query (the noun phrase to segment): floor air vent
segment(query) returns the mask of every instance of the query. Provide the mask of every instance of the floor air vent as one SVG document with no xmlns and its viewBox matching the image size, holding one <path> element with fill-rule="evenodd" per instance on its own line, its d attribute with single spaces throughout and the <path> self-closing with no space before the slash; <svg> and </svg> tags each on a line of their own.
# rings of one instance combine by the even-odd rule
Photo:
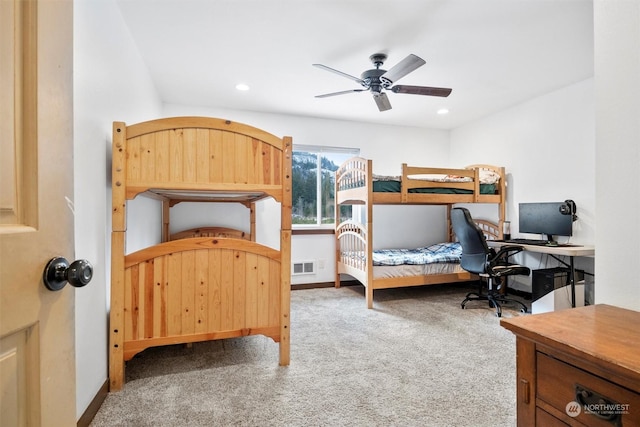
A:
<svg viewBox="0 0 640 427">
<path fill-rule="evenodd" d="M 312 261 L 306 261 L 302 262 L 294 262 L 293 265 L 293 275 L 314 274 L 315 272 L 315 263 Z"/>
</svg>

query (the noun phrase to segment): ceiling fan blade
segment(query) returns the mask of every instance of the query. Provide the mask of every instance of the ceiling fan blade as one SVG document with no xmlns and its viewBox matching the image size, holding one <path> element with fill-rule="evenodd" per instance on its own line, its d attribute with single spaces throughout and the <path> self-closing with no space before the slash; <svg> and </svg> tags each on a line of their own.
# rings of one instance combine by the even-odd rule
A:
<svg viewBox="0 0 640 427">
<path fill-rule="evenodd" d="M 423 59 L 415 55 L 411 54 L 404 59 L 383 74 L 380 78 L 382 80 L 386 80 L 390 84 L 396 81 L 418 68 L 426 63 Z"/>
<path fill-rule="evenodd" d="M 366 89 L 350 89 L 352 90 L 348 90 L 330 93 L 314 96 L 317 98 L 323 98 L 340 95 L 349 93 L 366 91 Z"/>
<path fill-rule="evenodd" d="M 329 71 L 347 78 L 352 80 L 364 86 L 365 86 L 364 81 L 356 77 L 342 72 L 326 66 L 321 64 L 312 64 L 313 66 Z"/>
<path fill-rule="evenodd" d="M 419 86 L 397 85 L 388 89 L 395 93 L 400 93 L 432 96 L 447 97 L 452 91 L 452 89 L 448 88 L 427 87 Z"/>
<path fill-rule="evenodd" d="M 387 96 L 384 92 L 378 94 L 374 94 L 374 99 L 378 107 L 380 112 L 384 111 L 389 110 L 392 108 L 389 100 Z"/>
</svg>

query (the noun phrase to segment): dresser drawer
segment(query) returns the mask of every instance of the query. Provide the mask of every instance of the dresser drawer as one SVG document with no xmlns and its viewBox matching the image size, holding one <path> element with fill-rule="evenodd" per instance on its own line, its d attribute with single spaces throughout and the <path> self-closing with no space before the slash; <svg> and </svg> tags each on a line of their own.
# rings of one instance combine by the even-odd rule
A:
<svg viewBox="0 0 640 427">
<path fill-rule="evenodd" d="M 546 427 L 566 427 L 569 425 L 556 418 L 540 408 L 536 408 L 536 425 Z"/>
<path fill-rule="evenodd" d="M 554 416 L 562 420 L 569 422 L 573 420 L 578 421 L 585 425 L 609 427 L 613 425 L 611 421 L 600 417 L 582 408 L 577 416 L 569 417 L 566 410 L 569 403 L 584 400 L 580 403 L 588 403 L 587 409 L 594 411 L 603 410 L 603 416 L 613 413 L 617 414 L 622 423 L 614 425 L 635 426 L 640 425 L 640 395 L 607 380 L 577 368 L 538 351 L 536 356 L 537 372 L 537 379 L 536 402 L 537 406 L 543 407 Z M 582 389 L 587 397 L 576 396 Z"/>
</svg>

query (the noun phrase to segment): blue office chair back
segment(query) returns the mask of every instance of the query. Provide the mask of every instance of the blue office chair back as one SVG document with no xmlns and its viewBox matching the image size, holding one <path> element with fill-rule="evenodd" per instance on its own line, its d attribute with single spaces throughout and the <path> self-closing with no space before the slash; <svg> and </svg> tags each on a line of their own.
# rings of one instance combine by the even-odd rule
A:
<svg viewBox="0 0 640 427">
<path fill-rule="evenodd" d="M 473 220 L 469 212 L 466 208 L 453 208 L 450 212 L 453 230 L 462 247 L 461 263 L 461 267 L 467 271 L 477 274 L 487 273 L 488 260 L 492 252 L 488 246 L 483 232 L 476 224 Z"/>
</svg>

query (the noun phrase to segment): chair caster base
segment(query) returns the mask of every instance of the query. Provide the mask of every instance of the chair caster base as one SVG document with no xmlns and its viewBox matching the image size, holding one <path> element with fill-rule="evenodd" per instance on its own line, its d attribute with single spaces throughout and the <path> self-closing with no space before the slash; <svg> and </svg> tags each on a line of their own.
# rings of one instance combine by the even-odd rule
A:
<svg viewBox="0 0 640 427">
<path fill-rule="evenodd" d="M 528 311 L 527 307 L 520 301 L 495 295 L 480 295 L 476 293 L 469 293 L 465 298 L 460 304 L 462 309 L 466 309 L 466 304 L 470 301 L 487 301 L 490 308 L 495 309 L 496 313 L 496 317 L 502 318 L 502 304 L 516 304 L 520 306 L 519 313 L 527 313 Z"/>
</svg>

